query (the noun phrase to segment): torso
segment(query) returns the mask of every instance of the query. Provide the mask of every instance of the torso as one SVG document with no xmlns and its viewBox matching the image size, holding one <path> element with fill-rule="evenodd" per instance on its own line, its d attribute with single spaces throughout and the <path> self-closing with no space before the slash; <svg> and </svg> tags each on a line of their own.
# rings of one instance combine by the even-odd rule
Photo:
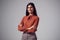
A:
<svg viewBox="0 0 60 40">
<path fill-rule="evenodd" d="M 29 18 L 28 20 L 28 16 L 25 16 L 24 18 L 24 22 L 23 20 L 25 27 L 29 27 L 33 25 L 36 18 L 39 18 L 36 16 L 31 16 L 30 20 Z"/>
</svg>

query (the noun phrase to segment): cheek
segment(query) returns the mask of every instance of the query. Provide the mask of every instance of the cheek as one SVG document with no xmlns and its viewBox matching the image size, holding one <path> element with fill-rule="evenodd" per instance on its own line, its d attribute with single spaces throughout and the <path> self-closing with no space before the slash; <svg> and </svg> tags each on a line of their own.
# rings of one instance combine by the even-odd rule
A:
<svg viewBox="0 0 60 40">
<path fill-rule="evenodd" d="M 29 8 L 27 8 L 27 11 L 29 11 Z"/>
<path fill-rule="evenodd" d="M 35 9 L 31 8 L 32 11 L 35 11 L 33 10 Z"/>
<path fill-rule="evenodd" d="M 35 9 L 31 8 L 31 12 L 35 11 L 33 10 Z"/>
</svg>

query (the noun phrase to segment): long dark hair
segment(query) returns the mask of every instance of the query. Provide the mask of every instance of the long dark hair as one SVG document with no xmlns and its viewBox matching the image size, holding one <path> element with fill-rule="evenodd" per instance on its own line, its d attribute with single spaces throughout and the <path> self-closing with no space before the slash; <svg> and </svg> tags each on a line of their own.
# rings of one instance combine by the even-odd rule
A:
<svg viewBox="0 0 60 40">
<path fill-rule="evenodd" d="M 34 10 L 33 13 L 36 17 L 37 15 L 36 9 L 34 3 L 31 2 L 27 4 L 26 11 L 26 16 L 30 15 L 29 14 L 28 10 L 27 10 L 29 5 L 33 5 L 32 6 Z"/>
</svg>

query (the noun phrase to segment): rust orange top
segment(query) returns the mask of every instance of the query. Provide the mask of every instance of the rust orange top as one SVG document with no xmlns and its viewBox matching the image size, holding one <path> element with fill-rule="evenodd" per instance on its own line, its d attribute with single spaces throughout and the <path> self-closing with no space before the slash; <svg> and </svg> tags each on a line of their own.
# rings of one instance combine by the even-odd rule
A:
<svg viewBox="0 0 60 40">
<path fill-rule="evenodd" d="M 39 17 L 34 15 L 30 16 L 24 16 L 22 20 L 18 25 L 18 30 L 24 32 L 33 32 L 37 31 L 38 24 L 39 20 Z M 33 28 L 29 29 L 28 28 L 32 27 L 33 25 Z"/>
</svg>

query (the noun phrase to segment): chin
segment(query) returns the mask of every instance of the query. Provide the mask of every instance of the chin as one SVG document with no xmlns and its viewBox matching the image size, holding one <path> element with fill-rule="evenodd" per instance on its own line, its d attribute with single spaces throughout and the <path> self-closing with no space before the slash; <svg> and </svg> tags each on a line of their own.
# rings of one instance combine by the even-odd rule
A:
<svg viewBox="0 0 60 40">
<path fill-rule="evenodd" d="M 32 13 L 30 10 L 29 13 Z"/>
</svg>

